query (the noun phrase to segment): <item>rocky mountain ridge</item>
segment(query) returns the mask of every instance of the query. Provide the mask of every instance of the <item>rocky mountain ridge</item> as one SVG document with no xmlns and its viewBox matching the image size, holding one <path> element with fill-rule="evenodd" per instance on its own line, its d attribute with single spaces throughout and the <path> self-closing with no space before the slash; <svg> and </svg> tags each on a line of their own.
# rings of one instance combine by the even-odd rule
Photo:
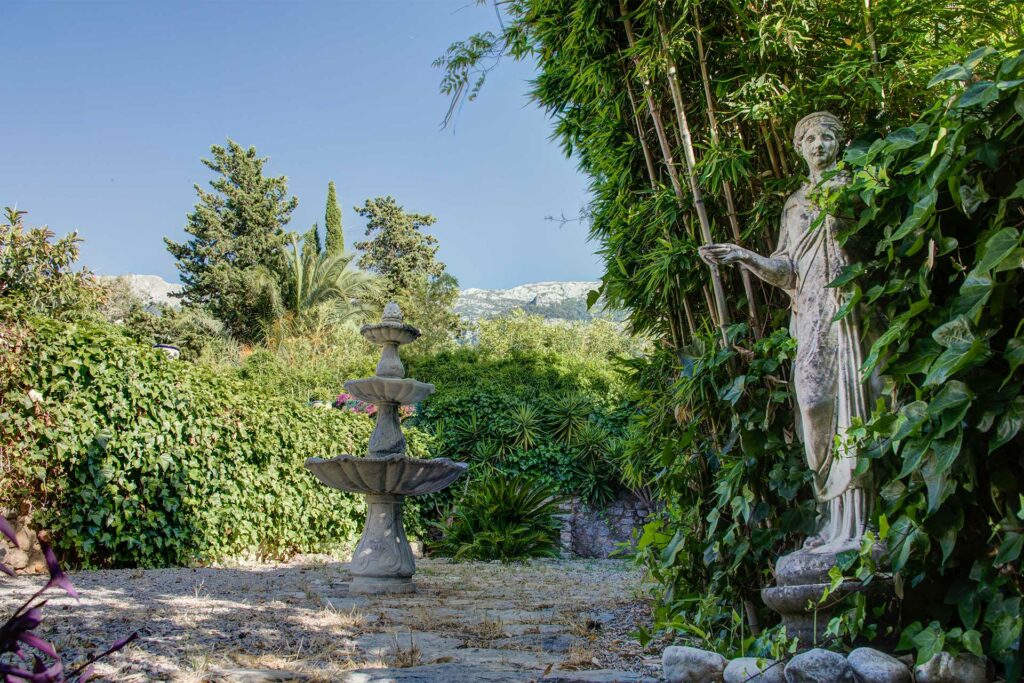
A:
<svg viewBox="0 0 1024 683">
<path fill-rule="evenodd" d="M 507 289 L 491 289 L 469 288 L 462 290 L 454 308 L 463 318 L 470 322 L 493 317 L 519 309 L 554 320 L 588 320 L 595 317 L 620 318 L 616 314 L 599 311 L 600 304 L 592 311 L 588 311 L 586 304 L 588 293 L 599 286 L 599 281 L 549 281 L 521 285 Z M 180 285 L 170 283 L 155 275 L 127 274 L 115 276 L 100 276 L 103 281 L 121 280 L 146 305 L 163 305 L 178 306 L 179 300 L 171 296 L 181 289 Z"/>
</svg>

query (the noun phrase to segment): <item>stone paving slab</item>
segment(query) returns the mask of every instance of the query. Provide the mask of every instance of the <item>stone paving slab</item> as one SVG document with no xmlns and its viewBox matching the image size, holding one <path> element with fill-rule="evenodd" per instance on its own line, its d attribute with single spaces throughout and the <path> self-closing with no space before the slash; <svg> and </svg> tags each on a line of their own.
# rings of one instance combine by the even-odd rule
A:
<svg viewBox="0 0 1024 683">
<path fill-rule="evenodd" d="M 658 674 L 658 665 L 629 634 L 650 618 L 638 571 L 623 560 L 543 560 L 520 564 L 458 563 L 432 559 L 420 560 L 416 594 L 393 596 L 349 596 L 347 564 L 327 558 L 303 558 L 290 564 L 155 570 L 113 570 L 69 573 L 83 599 L 55 597 L 45 608 L 41 635 L 55 643 L 68 664 L 135 630 L 141 638 L 96 667 L 102 680 L 123 682 L 289 681 L 373 683 L 419 681 L 536 681 L 598 683 L 647 681 Z M 0 615 L 7 614 L 46 580 L 25 576 L 14 579 L 0 578 Z"/>
</svg>

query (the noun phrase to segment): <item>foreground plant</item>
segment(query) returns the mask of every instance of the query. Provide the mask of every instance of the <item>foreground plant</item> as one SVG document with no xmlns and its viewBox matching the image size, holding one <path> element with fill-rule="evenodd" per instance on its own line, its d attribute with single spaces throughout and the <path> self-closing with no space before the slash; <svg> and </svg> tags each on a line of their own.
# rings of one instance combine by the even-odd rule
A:
<svg viewBox="0 0 1024 683">
<path fill-rule="evenodd" d="M 50 576 L 49 581 L 38 591 L 22 604 L 0 628 L 0 656 L 12 652 L 20 663 L 0 659 L 0 673 L 5 683 L 28 681 L 32 683 L 81 683 L 93 677 L 95 662 L 106 656 L 123 648 L 139 637 L 137 632 L 117 641 L 103 652 L 90 658 L 69 672 L 65 672 L 62 660 L 54 647 L 33 631 L 42 623 L 42 610 L 48 601 L 41 596 L 52 589 L 59 588 L 71 597 L 78 598 L 78 594 L 73 585 L 63 572 L 50 545 L 45 540 L 39 539 Z M 14 529 L 4 517 L 0 516 L 0 532 L 18 547 Z M 0 562 L 0 571 L 14 577 L 14 571 Z M 53 663 L 47 664 L 41 655 L 48 657 Z M 22 667 L 31 665 L 31 670 Z M 36 651 L 30 653 L 26 648 Z"/>
</svg>

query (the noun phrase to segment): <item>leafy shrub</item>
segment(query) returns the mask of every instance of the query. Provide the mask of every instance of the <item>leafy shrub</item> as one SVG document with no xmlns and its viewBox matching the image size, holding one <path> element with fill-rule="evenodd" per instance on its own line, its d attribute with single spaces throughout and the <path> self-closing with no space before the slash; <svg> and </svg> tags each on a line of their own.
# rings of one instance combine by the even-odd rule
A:
<svg viewBox="0 0 1024 683">
<path fill-rule="evenodd" d="M 88 270 L 72 271 L 71 267 L 78 258 L 79 238 L 75 232 L 53 241 L 54 233 L 46 228 L 25 228 L 24 221 L 25 212 L 7 207 L 0 226 L 0 312 L 11 318 L 33 313 L 62 317 L 71 317 L 91 311 L 101 300 L 101 290 Z"/>
<path fill-rule="evenodd" d="M 500 560 L 504 562 L 533 557 L 556 557 L 559 551 L 560 527 L 557 517 L 561 500 L 554 487 L 524 478 L 496 475 L 479 480 L 458 503 L 447 519 L 437 524 L 442 538 L 432 546 L 437 553 L 460 560 Z"/>
<path fill-rule="evenodd" d="M 118 327 L 98 322 L 63 323 L 47 319 L 33 319 L 25 346 L 23 370 L 16 387 L 8 391 L 0 437 L 23 454 L 0 471 L 0 506 L 11 507 L 28 502 L 35 508 L 36 522 L 52 530 L 65 556 L 81 566 L 171 566 L 248 553 L 277 557 L 296 552 L 331 551 L 351 544 L 360 522 L 361 500 L 323 486 L 302 466 L 306 457 L 365 452 L 373 421 L 344 411 L 310 409 L 301 402 L 254 392 L 250 384 L 189 363 L 169 360 L 160 353 L 130 340 Z M 425 445 L 414 429 L 408 434 L 412 453 L 423 454 Z M 421 526 L 413 511 L 409 528 L 413 534 Z"/>
</svg>

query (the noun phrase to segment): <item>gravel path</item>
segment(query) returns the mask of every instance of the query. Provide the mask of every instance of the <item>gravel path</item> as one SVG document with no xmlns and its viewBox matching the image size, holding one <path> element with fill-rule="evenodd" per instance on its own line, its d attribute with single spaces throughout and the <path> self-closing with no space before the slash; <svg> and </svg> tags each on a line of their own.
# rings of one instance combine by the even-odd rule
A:
<svg viewBox="0 0 1024 683">
<path fill-rule="evenodd" d="M 623 681 L 654 680 L 661 665 L 654 654 L 644 652 L 629 633 L 649 618 L 649 607 L 642 595 L 640 575 L 629 563 L 617 560 L 541 560 L 523 564 L 455 563 L 432 559 L 418 561 L 417 594 L 379 597 L 349 596 L 347 565 L 328 558 L 306 557 L 292 563 L 221 568 L 76 572 L 69 574 L 82 596 L 80 603 L 61 595 L 48 603 L 40 633 L 53 642 L 69 662 L 136 630 L 142 638 L 97 667 L 104 681 L 343 681 L 350 683 L 425 681 Z M 0 614 L 6 615 L 45 581 L 43 577 L 0 578 Z"/>
</svg>

